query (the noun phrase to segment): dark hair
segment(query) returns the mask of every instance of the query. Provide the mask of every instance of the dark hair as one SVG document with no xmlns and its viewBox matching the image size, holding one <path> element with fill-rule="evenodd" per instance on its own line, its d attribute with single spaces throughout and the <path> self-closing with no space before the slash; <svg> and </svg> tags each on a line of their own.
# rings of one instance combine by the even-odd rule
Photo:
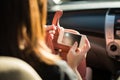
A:
<svg viewBox="0 0 120 80">
<path fill-rule="evenodd" d="M 0 6 L 1 10 L 0 15 L 1 16 L 0 19 L 0 27 L 1 25 L 0 29 L 1 27 L 0 32 L 0 53 L 4 55 L 6 54 L 7 55 L 11 55 L 9 54 L 15 55 L 13 56 L 19 55 L 19 51 L 17 39 L 18 33 L 18 28 L 19 30 L 23 23 L 24 24 L 27 26 L 31 26 L 28 24 L 30 24 L 29 17 L 29 6 L 28 2 L 29 4 L 28 0 L 7 0 L 9 1 L 5 0 L 2 0 Z"/>
<path fill-rule="evenodd" d="M 59 59 L 59 57 L 55 57 L 57 56 L 50 53 L 51 52 L 49 48 L 46 46 L 45 39 L 45 29 L 44 25 L 46 24 L 46 7 L 47 3 L 46 0 L 2 0 L 0 3 L 1 3 L 0 7 L 1 9 L 0 16 L 0 55 L 2 55 L 13 56 L 21 58 L 26 59 L 26 56 L 27 58 L 29 54 L 33 54 L 35 56 L 39 59 L 49 64 L 54 64 L 54 60 L 52 59 Z"/>
</svg>

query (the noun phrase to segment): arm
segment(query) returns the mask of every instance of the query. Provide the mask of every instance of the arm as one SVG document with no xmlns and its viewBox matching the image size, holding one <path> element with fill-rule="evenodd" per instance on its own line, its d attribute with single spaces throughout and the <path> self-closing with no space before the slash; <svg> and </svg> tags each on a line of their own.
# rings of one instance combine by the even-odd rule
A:
<svg viewBox="0 0 120 80">
<path fill-rule="evenodd" d="M 81 77 L 77 69 L 78 66 L 86 56 L 85 56 L 89 49 L 90 49 L 90 45 L 88 40 L 86 37 L 85 41 L 85 45 L 80 49 L 81 48 L 77 48 L 78 43 L 76 41 L 74 44 L 70 49 L 67 55 L 67 62 L 68 64 L 73 70 L 77 75 L 80 80 L 81 80 Z"/>
</svg>

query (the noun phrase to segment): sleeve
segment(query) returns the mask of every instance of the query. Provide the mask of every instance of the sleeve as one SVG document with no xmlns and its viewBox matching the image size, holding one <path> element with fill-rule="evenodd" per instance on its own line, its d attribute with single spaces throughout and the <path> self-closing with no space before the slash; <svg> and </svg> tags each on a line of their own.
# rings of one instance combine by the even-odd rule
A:
<svg viewBox="0 0 120 80">
<path fill-rule="evenodd" d="M 56 61 L 56 63 L 58 66 L 60 70 L 60 72 L 61 76 L 60 74 L 61 80 L 65 80 L 65 73 L 69 78 L 69 80 L 78 80 L 77 76 L 73 71 L 67 64 L 65 61 L 61 60 L 60 61 Z"/>
</svg>

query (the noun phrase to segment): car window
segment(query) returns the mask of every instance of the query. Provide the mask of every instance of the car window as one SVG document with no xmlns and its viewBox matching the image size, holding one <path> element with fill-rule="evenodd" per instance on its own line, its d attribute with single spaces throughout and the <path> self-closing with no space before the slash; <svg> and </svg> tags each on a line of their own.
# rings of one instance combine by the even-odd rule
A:
<svg viewBox="0 0 120 80">
<path fill-rule="evenodd" d="M 114 1 L 112 0 L 61 0 L 64 1 Z M 120 0 L 115 0 L 118 1 Z"/>
<path fill-rule="evenodd" d="M 53 0 L 54 3 L 58 4 L 67 3 L 65 2 L 70 2 L 81 1 L 81 2 L 84 1 L 120 1 L 118 0 Z"/>
</svg>

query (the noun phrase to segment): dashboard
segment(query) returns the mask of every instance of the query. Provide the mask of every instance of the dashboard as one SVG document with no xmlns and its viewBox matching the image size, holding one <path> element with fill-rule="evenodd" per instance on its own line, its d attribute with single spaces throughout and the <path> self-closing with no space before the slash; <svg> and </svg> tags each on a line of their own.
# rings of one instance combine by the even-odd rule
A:
<svg viewBox="0 0 120 80">
<path fill-rule="evenodd" d="M 118 9 L 109 9 L 106 15 L 105 25 L 105 29 L 106 41 L 106 48 L 109 56 L 113 58 L 118 61 L 120 61 L 120 10 Z"/>
</svg>

